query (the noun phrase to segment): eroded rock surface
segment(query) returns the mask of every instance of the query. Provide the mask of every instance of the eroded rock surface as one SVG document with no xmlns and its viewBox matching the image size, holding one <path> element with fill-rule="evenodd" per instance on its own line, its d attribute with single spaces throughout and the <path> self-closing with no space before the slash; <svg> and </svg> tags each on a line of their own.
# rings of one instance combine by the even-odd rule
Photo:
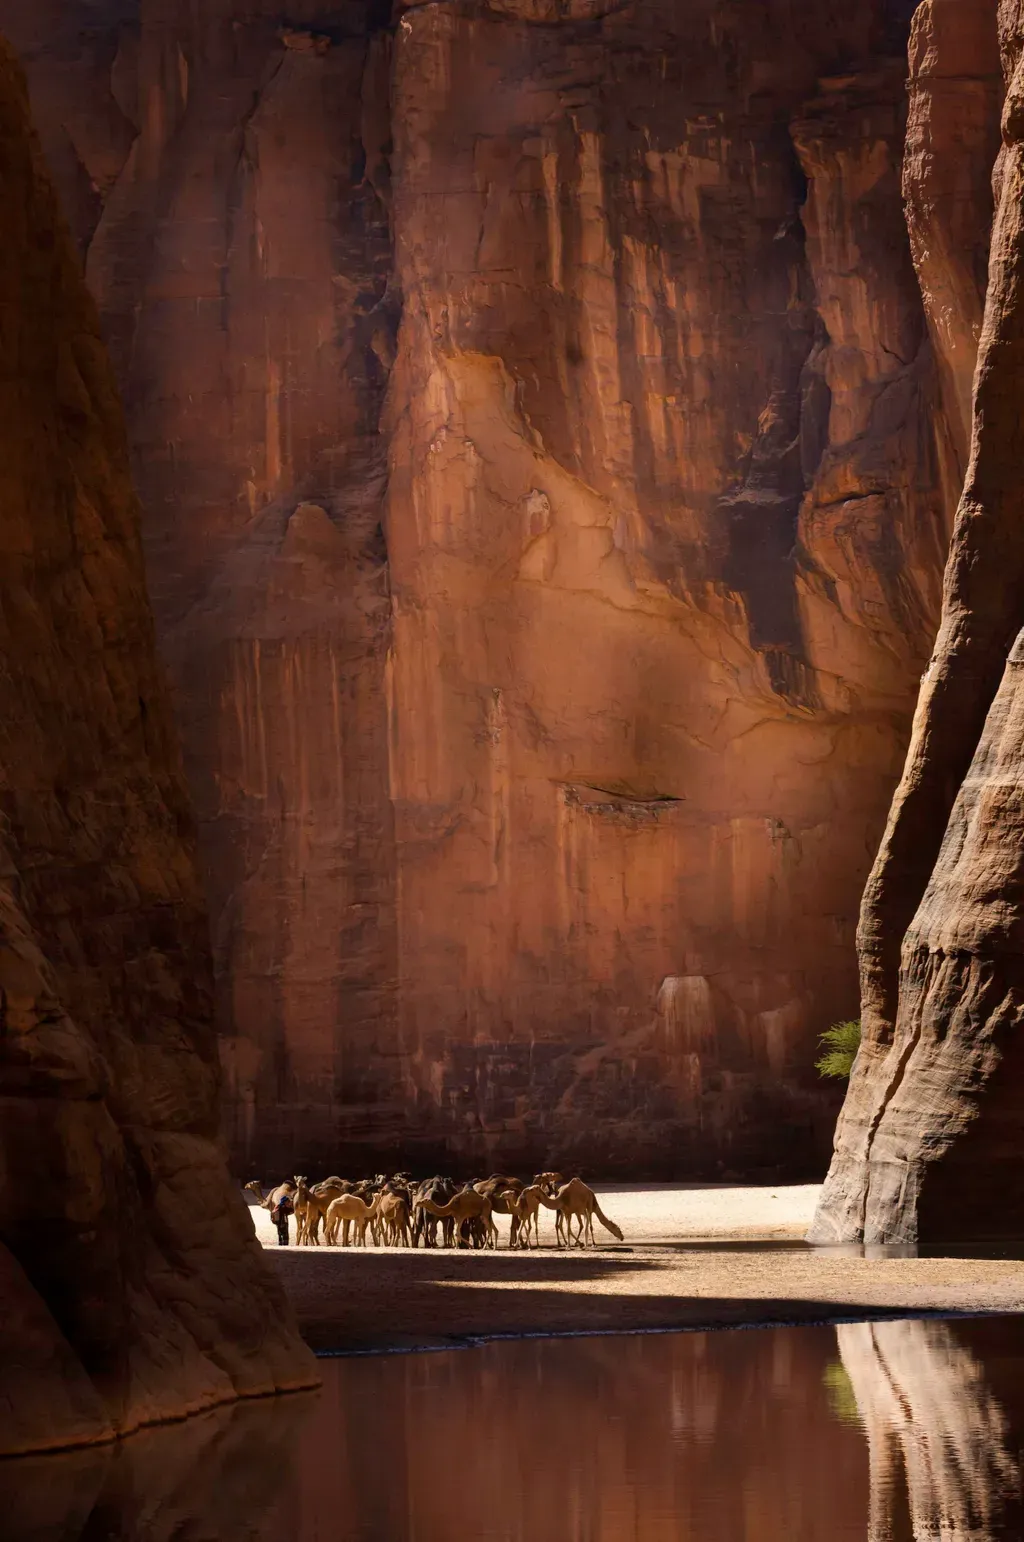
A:
<svg viewBox="0 0 1024 1542">
<path fill-rule="evenodd" d="M 963 466 L 963 387 L 972 321 L 959 310 L 984 257 L 988 223 L 976 172 L 987 160 L 995 92 L 983 39 L 957 70 L 921 59 L 913 123 L 942 168 L 945 121 L 927 105 L 965 72 L 967 165 L 911 184 L 934 229 L 970 230 L 970 251 L 923 307 L 901 203 L 908 3 L 509 0 L 402 7 L 227 0 L 0 3 L 28 59 L 53 161 L 64 178 L 127 402 L 160 635 L 176 681 L 211 908 L 234 1145 L 240 1162 L 330 1164 L 405 1150 L 408 1161 L 579 1162 L 597 1169 L 811 1172 L 826 1148 L 832 1108 L 810 1065 L 821 1027 L 855 1011 L 854 914 L 902 759 L 913 697 L 937 620 L 946 536 Z M 88 46 L 56 44 L 76 12 Z"/>
<path fill-rule="evenodd" d="M 0 1455 L 89 1442 L 236 1398 L 311 1383 L 316 1375 L 279 1289 L 265 1273 L 245 1207 L 227 1174 L 217 1134 L 217 1073 L 206 921 L 193 849 L 192 825 L 168 699 L 157 662 L 121 408 L 95 313 L 30 125 L 25 81 L 6 43 L 0 42 L 0 201 L 5 212 L 0 264 L 0 485 L 3 555 L 0 615 L 0 1291 Z"/>
<path fill-rule="evenodd" d="M 942 625 L 921 694 L 907 764 L 864 901 L 861 942 L 866 1037 L 837 1134 L 836 1153 L 813 1234 L 817 1239 L 864 1236 L 871 1240 L 1017 1240 L 1024 1232 L 1024 1200 L 1019 1182 L 1022 988 L 1021 842 L 1024 825 L 1022 646 L 1024 559 L 1020 541 L 1020 480 L 1017 468 L 1024 341 L 1022 188 L 1024 184 L 1024 9 L 1016 2 L 987 7 L 992 37 L 999 36 L 1007 91 L 997 183 L 1000 199 L 976 381 L 972 453 L 946 575 Z M 960 7 L 967 32 L 973 34 L 982 7 Z"/>
</svg>

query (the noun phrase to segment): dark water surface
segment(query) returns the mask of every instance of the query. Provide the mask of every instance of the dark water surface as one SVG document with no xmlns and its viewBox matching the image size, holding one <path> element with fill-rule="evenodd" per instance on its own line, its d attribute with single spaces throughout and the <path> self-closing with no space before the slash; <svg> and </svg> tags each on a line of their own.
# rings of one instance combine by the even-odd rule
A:
<svg viewBox="0 0 1024 1542">
<path fill-rule="evenodd" d="M 138 1436 L 108 1451 L 0 1463 L 0 1535 L 4 1542 L 202 1542 L 247 1538 L 268 1542 L 664 1542 L 988 1542 L 1022 1538 L 1021 1449 L 1024 1438 L 1024 1323 L 1017 1319 L 894 1321 L 826 1327 L 507 1342 L 437 1353 L 325 1360 L 322 1394 L 253 1404 Z"/>
</svg>

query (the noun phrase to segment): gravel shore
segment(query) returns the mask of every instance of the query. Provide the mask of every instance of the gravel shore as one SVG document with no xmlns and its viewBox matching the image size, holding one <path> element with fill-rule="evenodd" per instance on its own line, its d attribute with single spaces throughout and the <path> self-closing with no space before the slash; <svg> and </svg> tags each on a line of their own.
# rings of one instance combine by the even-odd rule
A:
<svg viewBox="0 0 1024 1542">
<path fill-rule="evenodd" d="M 763 1325 L 937 1312 L 1024 1312 L 1024 1261 L 901 1257 L 889 1250 L 809 1249 L 801 1242 L 819 1194 L 817 1185 L 763 1189 L 607 1185 L 597 1187 L 602 1207 L 626 1234 L 622 1245 L 597 1229 L 609 1244 L 594 1250 L 556 1250 L 552 1215 L 544 1217 L 541 1249 L 528 1254 L 505 1247 L 507 1220 L 497 1219 L 503 1237 L 498 1252 L 279 1248 L 266 1211 L 251 1211 L 271 1263 L 279 1271 L 309 1342 L 320 1351 L 414 1348 L 503 1335 Z"/>
</svg>

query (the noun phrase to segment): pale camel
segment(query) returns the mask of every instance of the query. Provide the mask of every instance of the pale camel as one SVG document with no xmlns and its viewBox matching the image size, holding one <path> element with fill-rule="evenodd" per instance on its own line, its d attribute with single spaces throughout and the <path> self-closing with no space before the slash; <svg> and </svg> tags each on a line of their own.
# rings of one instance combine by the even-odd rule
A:
<svg viewBox="0 0 1024 1542">
<path fill-rule="evenodd" d="M 604 1227 L 621 1242 L 624 1238 L 621 1229 L 603 1213 L 592 1190 L 577 1177 L 561 1187 L 552 1198 L 540 1192 L 539 1203 L 556 1210 L 556 1238 L 565 1245 L 596 1246 L 593 1227 L 593 1219 L 595 1215 Z M 578 1231 L 573 1238 L 572 1223 L 575 1218 Z"/>
<path fill-rule="evenodd" d="M 428 1198 L 421 1199 L 420 1204 L 427 1212 L 443 1219 L 451 1218 L 455 1221 L 454 1236 L 455 1245 L 459 1246 L 461 1242 L 461 1229 L 464 1222 L 468 1222 L 472 1228 L 475 1222 L 483 1226 L 486 1245 L 493 1248 L 497 1246 L 498 1232 L 492 1218 L 492 1206 L 489 1198 L 468 1187 L 456 1195 L 444 1205 L 438 1205 Z"/>
<path fill-rule="evenodd" d="M 291 1198 L 294 1192 L 294 1185 L 287 1181 L 271 1189 L 268 1194 L 264 1197 L 262 1184 L 258 1181 L 254 1180 L 244 1184 L 243 1192 L 248 1192 L 255 1195 L 260 1206 L 268 1210 L 275 1210 L 283 1197 Z"/>
<path fill-rule="evenodd" d="M 509 1243 L 510 1248 L 519 1246 L 529 1248 L 532 1232 L 535 1246 L 540 1246 L 539 1231 L 539 1210 L 546 1197 L 545 1191 L 539 1184 L 524 1188 L 517 1194 L 511 1190 L 506 1190 L 501 1197 L 513 1218 Z"/>
<path fill-rule="evenodd" d="M 410 1243 L 409 1216 L 409 1206 L 404 1196 L 386 1191 L 377 1196 L 377 1211 L 385 1245 L 394 1246 L 401 1244 L 408 1247 Z"/>
<path fill-rule="evenodd" d="M 332 1201 L 338 1195 L 332 1190 L 325 1193 L 310 1189 L 307 1177 L 296 1176 L 293 1203 L 297 1224 L 297 1245 L 319 1245 L 319 1230 L 321 1221 L 325 1218 Z"/>
<path fill-rule="evenodd" d="M 541 1185 L 545 1191 L 552 1194 L 564 1185 L 566 1181 L 563 1175 L 558 1172 L 545 1172 L 534 1176 L 533 1185 Z"/>
<path fill-rule="evenodd" d="M 356 1246 L 366 1247 L 366 1228 L 374 1221 L 379 1212 L 381 1196 L 377 1194 L 371 1204 L 354 1194 L 343 1194 L 332 1200 L 327 1211 L 324 1226 L 324 1241 L 329 1246 L 336 1246 L 339 1228 L 342 1232 L 341 1246 L 348 1247 L 350 1239 L 350 1229 L 354 1222 Z"/>
<path fill-rule="evenodd" d="M 321 1221 L 325 1221 L 331 1202 L 351 1190 L 352 1185 L 345 1180 L 332 1178 L 310 1187 L 306 1177 L 296 1177 L 294 1199 L 297 1218 L 300 1214 L 299 1202 L 301 1202 L 301 1220 L 297 1220 L 297 1241 L 303 1245 L 319 1245 L 319 1233 Z"/>
</svg>

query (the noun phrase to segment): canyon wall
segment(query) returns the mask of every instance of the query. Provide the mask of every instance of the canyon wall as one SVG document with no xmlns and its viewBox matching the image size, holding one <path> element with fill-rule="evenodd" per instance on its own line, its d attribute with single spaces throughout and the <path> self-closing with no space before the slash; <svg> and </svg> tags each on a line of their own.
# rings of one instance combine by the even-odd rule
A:
<svg viewBox="0 0 1024 1542">
<path fill-rule="evenodd" d="M 1024 808 L 1021 740 L 1024 559 L 1019 533 L 1021 497 L 1017 460 L 1024 343 L 1024 214 L 1024 7 L 1017 3 L 936 7 L 926 48 L 950 76 L 961 74 L 965 58 L 982 62 L 982 41 L 995 80 L 1000 46 L 1007 90 L 996 179 L 999 200 L 975 386 L 972 452 L 946 574 L 942 625 L 922 688 L 907 764 L 865 897 L 861 928 L 865 1039 L 836 1138 L 835 1156 L 812 1235 L 817 1238 L 986 1242 L 1020 1238 L 1024 1229 L 1024 1200 L 1017 1177 L 1022 1136 L 1019 1099 L 1024 978 L 1020 964 L 1024 901 L 1021 855 Z"/>
<path fill-rule="evenodd" d="M 217 1058 L 206 925 L 189 808 L 168 696 L 157 662 L 121 408 L 96 316 L 31 128 L 26 84 L 7 44 L 0 40 L 0 196 L 5 218 L 0 264 L 0 487 L 3 575 L 0 591 L 0 1290 L 0 1455 L 111 1440 L 115 1434 L 245 1396 L 315 1383 L 315 1366 L 296 1335 L 282 1292 L 264 1270 L 245 1205 L 227 1175 L 217 1132 Z"/>
<path fill-rule="evenodd" d="M 988 222 L 974 196 L 992 134 L 987 72 L 922 64 L 910 127 L 937 166 L 914 233 L 919 271 L 934 263 L 949 294 L 923 306 L 902 211 L 908 2 L 446 0 L 430 6 L 151 0 L 0 0 L 0 13 L 28 65 L 47 150 L 68 202 L 126 399 L 160 639 L 175 680 L 213 928 L 231 1135 L 238 1164 L 505 1163 L 574 1162 L 607 1172 L 812 1174 L 826 1152 L 835 1103 L 812 1071 L 816 1034 L 856 1009 L 855 912 L 903 757 L 914 696 L 939 616 L 941 568 L 966 454 L 965 389 Z M 974 116 L 956 131 L 926 107 L 929 96 L 962 98 Z M 963 142 L 964 164 L 952 172 L 941 135 Z M 959 254 L 947 267 L 928 218 Z"/>
</svg>

